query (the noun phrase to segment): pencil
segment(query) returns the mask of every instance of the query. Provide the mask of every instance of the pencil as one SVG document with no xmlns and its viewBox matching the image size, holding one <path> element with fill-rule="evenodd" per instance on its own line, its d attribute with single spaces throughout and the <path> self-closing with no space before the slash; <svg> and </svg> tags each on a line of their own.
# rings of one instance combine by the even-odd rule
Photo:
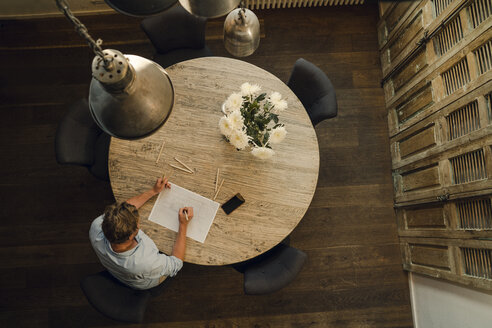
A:
<svg viewBox="0 0 492 328">
<path fill-rule="evenodd" d="M 215 200 L 217 196 L 220 191 L 221 187 L 225 180 L 226 179 L 222 179 L 222 180 L 218 188 L 218 190 L 217 190 L 215 195 L 214 196 L 213 200 Z"/>
<path fill-rule="evenodd" d="M 192 173 L 193 173 L 193 170 L 187 165 L 180 160 L 176 157 L 174 157 L 174 159 L 184 166 Z"/>
<path fill-rule="evenodd" d="M 178 169 L 187 173 L 191 174 L 194 172 L 191 172 L 183 168 L 170 164 L 168 164 L 172 167 Z"/>
<path fill-rule="evenodd" d="M 186 221 L 189 221 L 188 214 L 187 215 L 187 210 L 184 210 L 185 215 L 186 219 Z"/>
<path fill-rule="evenodd" d="M 156 160 L 156 164 L 158 163 L 162 153 L 165 142 L 164 140 L 163 143 L 162 143 L 160 151 L 158 156 Z"/>
<path fill-rule="evenodd" d="M 217 189 L 219 177 L 219 173 L 220 169 L 218 167 L 217 170 L 215 184 L 215 188 L 214 192 L 217 192 Z"/>
</svg>

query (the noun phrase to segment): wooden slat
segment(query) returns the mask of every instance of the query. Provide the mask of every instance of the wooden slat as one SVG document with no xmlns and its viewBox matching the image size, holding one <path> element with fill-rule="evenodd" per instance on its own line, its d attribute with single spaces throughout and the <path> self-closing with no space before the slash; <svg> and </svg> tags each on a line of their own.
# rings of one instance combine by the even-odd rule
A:
<svg viewBox="0 0 492 328">
<path fill-rule="evenodd" d="M 388 9 L 380 21 L 378 29 L 379 33 L 379 43 L 381 48 L 386 45 L 387 40 L 393 38 L 395 34 L 399 32 L 400 29 L 404 24 L 412 12 L 419 4 L 413 1 L 401 1 L 397 2 L 389 9 Z"/>
<path fill-rule="evenodd" d="M 448 270 L 450 269 L 449 256 L 449 252 L 447 247 L 436 246 L 432 245 L 426 245 L 410 244 L 411 260 L 413 264 L 424 265 L 424 266 Z"/>
<path fill-rule="evenodd" d="M 488 0 L 473 0 L 468 8 L 468 12 L 470 16 L 470 18 L 472 22 L 472 27 L 475 28 L 478 26 L 485 20 L 492 15 L 492 6 Z"/>
<path fill-rule="evenodd" d="M 425 50 L 421 50 L 412 60 L 399 71 L 394 74 L 392 78 L 393 86 L 394 90 L 397 91 L 403 86 L 415 75 L 421 70 L 427 66 L 427 58 Z"/>
<path fill-rule="evenodd" d="M 441 206 L 433 207 L 416 208 L 401 210 L 403 211 L 406 219 L 407 225 L 409 229 L 418 228 L 445 228 L 446 224 L 444 216 L 444 209 L 442 205 Z"/>
<path fill-rule="evenodd" d="M 421 89 L 416 92 L 409 97 L 408 101 L 401 104 L 395 110 L 398 118 L 398 122 L 404 122 L 410 118 L 414 115 L 424 110 L 429 106 L 433 104 L 433 95 L 432 91 L 431 84 L 427 84 Z"/>
<path fill-rule="evenodd" d="M 437 17 L 454 1 L 457 1 L 455 0 L 431 0 L 432 5 L 433 3 L 433 8 L 434 16 Z"/>
<path fill-rule="evenodd" d="M 457 44 L 463 37 L 462 25 L 460 16 L 457 16 L 454 20 L 450 22 L 433 38 L 434 46 L 435 53 L 439 56 L 441 56 L 448 52 L 451 48 Z"/>
<path fill-rule="evenodd" d="M 417 34 L 423 27 L 423 23 L 422 10 L 420 10 L 413 18 L 411 22 L 407 25 L 400 35 L 393 39 L 392 43 L 389 45 L 390 61 L 391 61 L 400 54 L 400 53 L 407 45 Z"/>
<path fill-rule="evenodd" d="M 405 192 L 412 191 L 425 188 L 435 187 L 440 185 L 438 165 L 430 167 L 421 169 L 416 171 L 410 172 L 402 176 L 403 191 Z"/>
<path fill-rule="evenodd" d="M 490 196 L 486 198 L 460 201 L 456 203 L 456 206 L 461 229 L 470 230 L 477 230 L 492 229 L 492 209 Z"/>
<path fill-rule="evenodd" d="M 479 74 L 484 74 L 492 68 L 492 40 L 490 40 L 482 46 L 475 50 L 474 52 L 479 70 Z"/>
<path fill-rule="evenodd" d="M 430 125 L 432 126 L 427 127 L 423 130 L 415 134 L 408 138 L 399 141 L 398 145 L 399 145 L 400 154 L 401 158 L 403 158 L 433 146 L 436 144 L 435 129 L 434 125 Z"/>
</svg>

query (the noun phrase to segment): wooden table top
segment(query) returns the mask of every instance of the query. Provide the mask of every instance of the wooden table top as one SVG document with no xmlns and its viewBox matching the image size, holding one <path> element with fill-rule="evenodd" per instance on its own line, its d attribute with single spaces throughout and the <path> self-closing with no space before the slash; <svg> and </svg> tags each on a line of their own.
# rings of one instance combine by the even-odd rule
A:
<svg viewBox="0 0 492 328">
<path fill-rule="evenodd" d="M 226 265 L 250 259 L 268 250 L 283 240 L 298 224 L 308 209 L 316 188 L 319 166 L 319 151 L 315 131 L 303 106 L 296 96 L 285 84 L 272 74 L 254 65 L 238 60 L 220 57 L 205 57 L 182 62 L 166 68 L 175 89 L 175 105 L 169 118 L 162 128 L 149 137 L 131 141 L 112 138 L 109 156 L 109 171 L 112 189 L 117 201 L 124 201 L 152 187 L 156 179 L 165 172 L 173 183 L 211 199 L 214 195 L 216 172 L 220 167 L 220 177 L 226 179 L 215 201 L 222 204 L 238 192 L 244 197 L 245 203 L 227 216 L 220 207 L 204 243 L 188 238 L 185 262 L 207 265 Z M 259 84 L 264 92 L 278 91 L 288 103 L 288 109 L 280 114 L 280 122 L 284 123 L 288 133 L 284 141 L 272 147 L 276 154 L 271 159 L 261 160 L 251 155 L 248 150 L 238 151 L 224 139 L 219 130 L 218 123 L 222 115 L 221 105 L 232 92 L 238 92 L 243 82 Z M 151 237 L 162 252 L 171 255 L 176 233 L 147 219 L 157 197 L 153 197 L 139 210 L 141 218 L 140 228 Z M 179 165 L 173 158 L 178 158 L 195 170 L 195 174 L 189 174 L 173 168 L 168 164 Z M 165 144 L 158 164 L 156 162 L 163 140 Z"/>
</svg>

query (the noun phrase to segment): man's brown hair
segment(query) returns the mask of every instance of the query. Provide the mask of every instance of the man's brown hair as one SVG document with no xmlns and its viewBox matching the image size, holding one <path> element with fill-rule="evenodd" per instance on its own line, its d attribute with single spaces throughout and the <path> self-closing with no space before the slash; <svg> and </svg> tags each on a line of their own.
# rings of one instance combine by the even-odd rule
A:
<svg viewBox="0 0 492 328">
<path fill-rule="evenodd" d="M 116 203 L 106 207 L 103 220 L 102 227 L 103 232 L 108 241 L 115 244 L 119 244 L 127 241 L 132 234 L 136 231 L 138 227 L 139 213 L 135 206 L 127 203 L 126 201 L 121 203 Z"/>
</svg>

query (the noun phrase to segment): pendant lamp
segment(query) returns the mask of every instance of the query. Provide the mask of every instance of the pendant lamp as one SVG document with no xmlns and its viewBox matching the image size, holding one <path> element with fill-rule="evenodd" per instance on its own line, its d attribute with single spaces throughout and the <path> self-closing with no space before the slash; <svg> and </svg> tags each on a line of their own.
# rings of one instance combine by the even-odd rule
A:
<svg viewBox="0 0 492 328">
<path fill-rule="evenodd" d="M 139 17 L 144 16 L 153 15 L 161 12 L 169 8 L 175 4 L 178 0 L 104 0 L 110 7 L 119 12 L 126 15 L 135 16 Z"/>
<path fill-rule="evenodd" d="M 225 15 L 238 6 L 241 0 L 179 0 L 182 7 L 192 14 L 199 16 L 210 18 L 214 18 L 219 17 Z"/>
<path fill-rule="evenodd" d="M 260 40 L 260 26 L 258 18 L 251 10 L 247 9 L 243 7 L 231 11 L 224 21 L 224 35 L 223 39 L 226 50 L 231 54 L 237 57 L 243 57 L 251 55 L 258 48 Z"/>
<path fill-rule="evenodd" d="M 101 40 L 95 41 L 88 33 L 87 29 L 71 12 L 65 0 L 55 0 L 58 7 L 74 25 L 77 31 L 88 43 L 95 54 L 92 64 L 92 79 L 89 92 L 89 101 L 90 111 L 94 120 L 102 130 L 112 136 L 123 139 L 137 139 L 150 135 L 162 126 L 169 116 L 174 104 L 174 91 L 172 83 L 168 75 L 164 69 L 154 62 L 139 56 L 131 55 L 124 55 L 119 51 L 111 49 L 101 50 Z"/>
</svg>

